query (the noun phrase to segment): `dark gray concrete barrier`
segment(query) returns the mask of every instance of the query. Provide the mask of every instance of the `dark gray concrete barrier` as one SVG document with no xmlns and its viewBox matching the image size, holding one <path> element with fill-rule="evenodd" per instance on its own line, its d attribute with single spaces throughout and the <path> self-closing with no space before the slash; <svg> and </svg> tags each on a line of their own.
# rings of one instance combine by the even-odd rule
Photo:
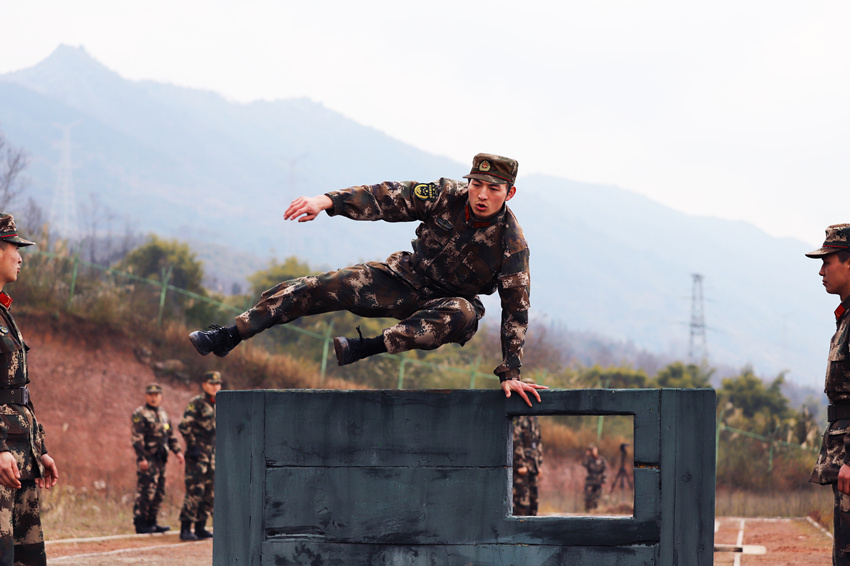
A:
<svg viewBox="0 0 850 566">
<path fill-rule="evenodd" d="M 389 391 L 225 391 L 218 394 L 214 566 L 307 564 L 328 566 L 379 565 L 431 566 L 438 565 L 708 565 L 713 563 L 715 459 L 715 390 L 692 390 L 657 389 L 649 390 L 554 390 L 542 392 L 543 403 L 529 408 L 515 395 L 506 400 L 501 390 Z M 633 415 L 635 503 L 633 517 L 515 517 L 511 515 L 511 455 L 510 417 L 521 414 Z"/>
</svg>

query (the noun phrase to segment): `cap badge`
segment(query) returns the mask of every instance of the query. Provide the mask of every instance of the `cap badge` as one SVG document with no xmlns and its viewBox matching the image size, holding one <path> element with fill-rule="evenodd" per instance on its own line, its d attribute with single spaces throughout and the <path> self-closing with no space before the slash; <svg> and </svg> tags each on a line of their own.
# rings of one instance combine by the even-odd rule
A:
<svg viewBox="0 0 850 566">
<path fill-rule="evenodd" d="M 479 164 L 479 165 L 478 169 L 483 172 L 487 172 L 490 170 L 491 166 L 489 162 L 485 160 Z"/>
<path fill-rule="evenodd" d="M 9 330 L 6 326 L 2 325 L 0 325 L 0 334 L 4 335 L 7 334 L 8 334 Z"/>
</svg>

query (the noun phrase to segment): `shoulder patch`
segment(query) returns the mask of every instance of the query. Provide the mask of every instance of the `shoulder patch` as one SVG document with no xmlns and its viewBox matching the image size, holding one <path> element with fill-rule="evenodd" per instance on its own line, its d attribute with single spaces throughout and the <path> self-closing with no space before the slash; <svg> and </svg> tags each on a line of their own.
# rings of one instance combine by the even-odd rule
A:
<svg viewBox="0 0 850 566">
<path fill-rule="evenodd" d="M 419 183 L 413 189 L 413 193 L 419 200 L 435 201 L 439 193 L 438 186 L 434 183 Z"/>
</svg>

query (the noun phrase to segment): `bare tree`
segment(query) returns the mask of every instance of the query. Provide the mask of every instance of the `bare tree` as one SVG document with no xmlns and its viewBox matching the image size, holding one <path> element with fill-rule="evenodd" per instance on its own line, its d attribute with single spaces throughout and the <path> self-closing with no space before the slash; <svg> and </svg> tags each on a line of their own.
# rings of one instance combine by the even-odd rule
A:
<svg viewBox="0 0 850 566">
<path fill-rule="evenodd" d="M 6 210 L 13 202 L 23 189 L 23 181 L 21 174 L 28 164 L 29 160 L 26 152 L 22 149 L 13 147 L 7 142 L 1 130 L 0 132 L 0 210 Z"/>
</svg>

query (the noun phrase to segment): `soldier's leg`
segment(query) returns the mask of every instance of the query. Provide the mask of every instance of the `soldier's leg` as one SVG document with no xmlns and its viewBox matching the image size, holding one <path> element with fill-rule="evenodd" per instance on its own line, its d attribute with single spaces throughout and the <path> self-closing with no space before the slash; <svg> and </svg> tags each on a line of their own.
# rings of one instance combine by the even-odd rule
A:
<svg viewBox="0 0 850 566">
<path fill-rule="evenodd" d="M 210 465 L 203 480 L 203 493 L 200 500 L 197 513 L 198 521 L 204 521 L 212 514 L 214 507 L 214 471 Z"/>
<path fill-rule="evenodd" d="M 14 515 L 15 563 L 26 566 L 45 566 L 47 562 L 39 509 L 38 489 L 34 480 L 21 480 L 22 487 L 16 491 Z"/>
<path fill-rule="evenodd" d="M 477 331 L 478 321 L 483 315 L 483 308 L 477 300 L 473 302 L 463 298 L 456 297 L 433 299 L 422 304 L 420 309 L 384 331 L 383 336 L 388 352 L 395 353 L 416 349 L 425 350 L 435 349 L 444 344 L 451 343 L 465 344 Z"/>
<path fill-rule="evenodd" d="M 13 566 L 14 562 L 14 551 L 13 514 L 15 499 L 15 491 L 0 484 L 0 566 Z"/>
<path fill-rule="evenodd" d="M 180 518 L 181 523 L 186 522 L 197 522 L 198 506 L 203 494 L 203 490 L 201 469 L 197 460 L 186 462 L 184 479 L 185 493 L 183 504 L 181 509 Z"/>
<path fill-rule="evenodd" d="M 833 564 L 837 566 L 846 566 L 850 565 L 850 496 L 849 496 L 838 491 L 836 482 L 832 484 L 834 495 L 834 537 Z"/>
<path fill-rule="evenodd" d="M 146 472 L 137 468 L 137 487 L 133 513 L 134 518 L 134 522 L 137 532 L 144 532 L 144 526 L 147 524 L 150 513 L 151 502 L 154 498 L 156 487 L 155 479 L 150 468 Z"/>
<path fill-rule="evenodd" d="M 151 525 L 155 525 L 157 521 L 157 517 L 165 494 L 165 482 L 166 478 L 165 471 L 165 464 L 160 462 L 155 463 L 151 462 L 151 476 L 153 491 L 148 510 L 147 519 Z"/>
<path fill-rule="evenodd" d="M 394 289 L 405 289 L 403 281 L 381 269 L 378 264 L 362 264 L 313 276 L 308 276 L 284 282 L 264 292 L 259 302 L 251 309 L 236 317 L 236 326 L 241 337 L 245 339 L 273 326 L 289 322 L 303 316 L 343 310 L 354 312 L 362 316 L 386 316 L 386 308 L 392 308 Z M 411 300 L 404 296 L 405 301 Z"/>
<path fill-rule="evenodd" d="M 529 487 L 529 515 L 534 516 L 538 515 L 538 475 L 533 473 L 529 473 L 528 483 Z"/>
</svg>

